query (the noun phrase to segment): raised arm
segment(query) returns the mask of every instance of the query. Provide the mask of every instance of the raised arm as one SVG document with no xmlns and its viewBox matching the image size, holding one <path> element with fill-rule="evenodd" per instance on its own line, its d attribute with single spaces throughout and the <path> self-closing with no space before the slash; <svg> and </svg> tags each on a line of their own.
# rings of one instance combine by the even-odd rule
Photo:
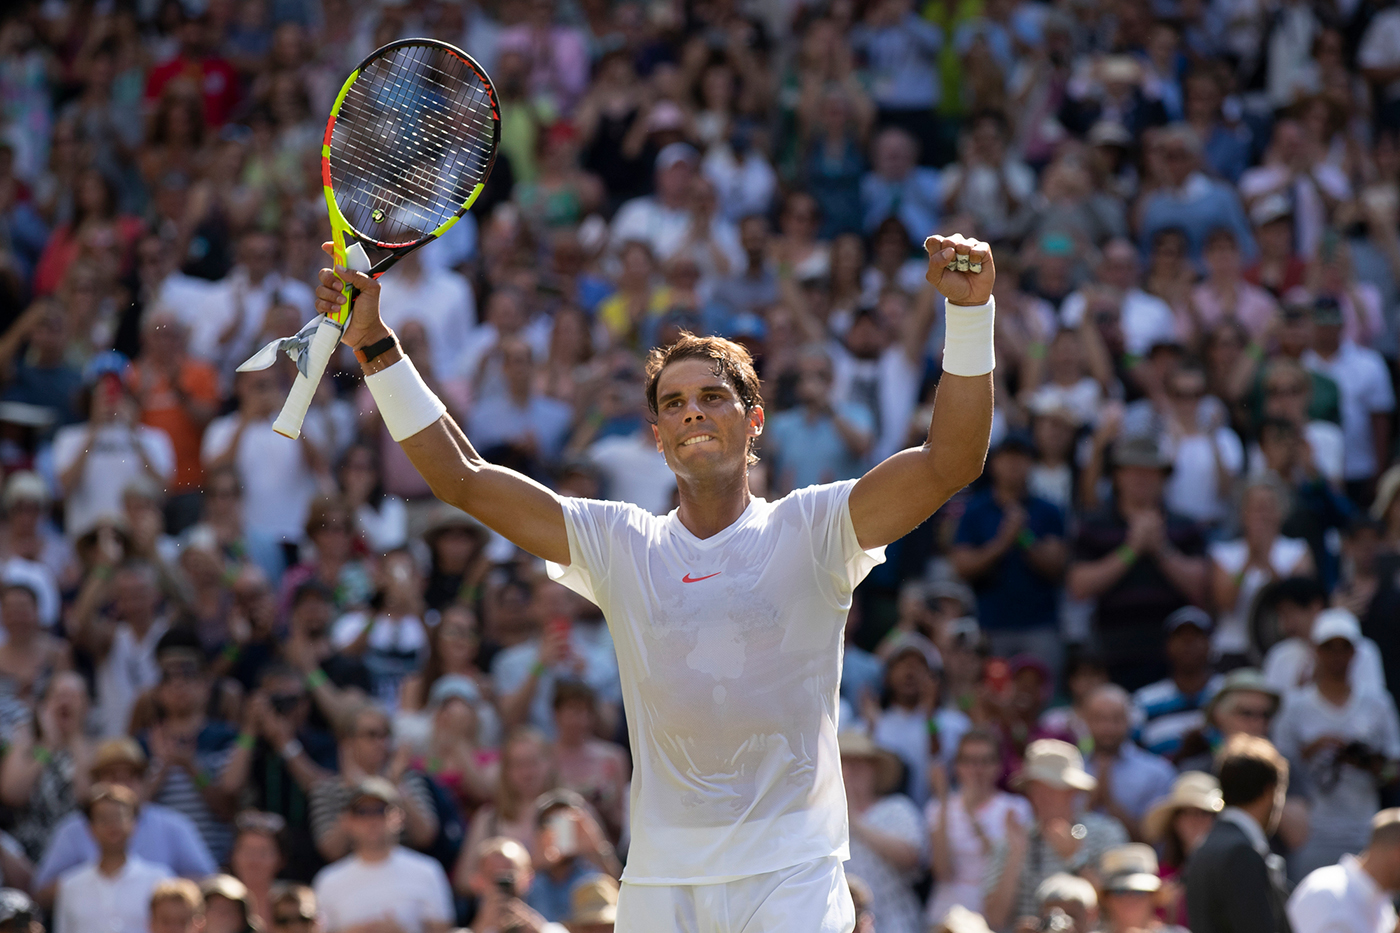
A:
<svg viewBox="0 0 1400 933">
<path fill-rule="evenodd" d="M 392 331 L 379 318 L 380 285 L 365 275 L 342 269 L 320 269 L 315 308 L 330 315 L 343 304 L 342 281 L 355 285 L 360 291 L 342 341 L 357 351 L 389 339 L 393 346 L 363 363 L 367 383 L 388 428 L 437 497 L 471 515 L 533 555 L 566 566 L 571 560 L 561 502 L 552 491 L 519 473 L 485 461 L 472 446 L 463 432 L 419 377 L 410 360 L 405 357 Z"/>
<path fill-rule="evenodd" d="M 986 243 L 958 236 L 934 236 L 924 242 L 930 258 L 926 279 L 945 296 L 947 314 L 943 377 L 939 383 L 928 436 L 923 446 L 903 450 L 887 458 L 858 481 L 850 496 L 851 516 L 860 545 L 865 548 L 881 547 L 902 537 L 932 515 L 951 495 L 981 475 L 989 443 L 993 405 L 992 357 L 994 306 L 991 295 L 995 274 L 991 249 Z M 950 271 L 945 267 L 961 255 L 982 266 L 979 272 Z"/>
</svg>

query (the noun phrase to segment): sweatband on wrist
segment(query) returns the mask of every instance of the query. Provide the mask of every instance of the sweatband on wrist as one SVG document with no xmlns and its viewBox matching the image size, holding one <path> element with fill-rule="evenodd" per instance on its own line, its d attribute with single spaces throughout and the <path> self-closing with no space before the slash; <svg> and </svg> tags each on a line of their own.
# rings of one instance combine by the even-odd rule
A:
<svg viewBox="0 0 1400 933">
<path fill-rule="evenodd" d="M 305 681 L 309 689 L 314 690 L 329 682 L 329 678 L 322 669 L 319 668 L 305 675 Z"/>
<path fill-rule="evenodd" d="M 978 376 L 992 372 L 995 366 L 994 331 L 995 298 L 991 296 L 985 304 L 976 306 L 961 306 L 945 301 L 945 339 L 943 357 L 943 372 L 959 376 Z"/>
<path fill-rule="evenodd" d="M 1126 565 L 1130 567 L 1136 562 L 1138 556 L 1136 550 L 1129 545 L 1125 544 L 1115 550 L 1114 555 Z"/>
<path fill-rule="evenodd" d="M 252 750 L 256 744 L 256 737 L 247 733 L 240 733 L 235 741 L 235 746 L 240 749 L 245 750 Z"/>
<path fill-rule="evenodd" d="M 409 359 L 406 357 L 376 373 L 365 376 L 365 382 L 376 402 L 385 425 L 396 442 L 402 441 L 420 432 L 438 420 L 446 411 L 445 405 L 426 385 Z"/>
</svg>

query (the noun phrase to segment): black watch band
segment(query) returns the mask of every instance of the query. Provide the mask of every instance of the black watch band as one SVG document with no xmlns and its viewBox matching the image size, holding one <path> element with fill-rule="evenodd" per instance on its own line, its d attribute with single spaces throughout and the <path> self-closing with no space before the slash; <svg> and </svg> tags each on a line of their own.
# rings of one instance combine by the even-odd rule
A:
<svg viewBox="0 0 1400 933">
<path fill-rule="evenodd" d="M 361 363 L 366 363 L 378 356 L 397 346 L 397 341 L 395 336 L 391 334 L 380 340 L 356 350 L 355 354 Z"/>
</svg>

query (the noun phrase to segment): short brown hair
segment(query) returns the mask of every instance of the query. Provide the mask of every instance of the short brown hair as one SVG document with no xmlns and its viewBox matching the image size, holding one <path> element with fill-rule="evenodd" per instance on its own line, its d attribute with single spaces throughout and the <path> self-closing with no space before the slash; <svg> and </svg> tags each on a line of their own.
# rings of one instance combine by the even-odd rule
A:
<svg viewBox="0 0 1400 933">
<path fill-rule="evenodd" d="M 149 906 L 152 914 L 160 903 L 173 901 L 182 903 L 197 915 L 202 914 L 206 905 L 199 887 L 194 881 L 183 878 L 164 879 L 156 885 L 152 892 Z"/>
<path fill-rule="evenodd" d="M 1287 787 L 1289 772 L 1288 762 L 1268 740 L 1259 737 L 1240 734 L 1229 738 L 1217 759 L 1216 774 L 1220 781 L 1223 800 L 1226 806 L 1246 806 L 1279 787 Z"/>
<path fill-rule="evenodd" d="M 135 793 L 124 785 L 104 782 L 93 784 L 83 804 L 82 811 L 87 820 L 91 821 L 93 808 L 100 802 L 112 802 L 124 807 L 134 817 L 138 807 L 138 799 Z"/>
<path fill-rule="evenodd" d="M 708 360 L 713 364 L 713 375 L 724 378 L 733 385 L 746 413 L 763 404 L 759 380 L 752 356 L 742 345 L 721 337 L 696 335 L 683 330 L 679 339 L 669 346 L 653 348 L 649 353 L 645 369 L 645 390 L 648 408 L 653 420 L 660 415 L 657 392 L 660 375 L 669 364 L 689 359 Z M 750 439 L 749 463 L 757 462 Z"/>
</svg>

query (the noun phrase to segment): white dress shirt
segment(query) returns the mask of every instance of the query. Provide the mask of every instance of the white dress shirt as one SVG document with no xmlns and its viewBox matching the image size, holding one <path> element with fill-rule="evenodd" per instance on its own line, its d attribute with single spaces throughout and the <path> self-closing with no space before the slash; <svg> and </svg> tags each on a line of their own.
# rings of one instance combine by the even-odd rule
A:
<svg viewBox="0 0 1400 933">
<path fill-rule="evenodd" d="M 1363 869 L 1357 857 L 1347 853 L 1337 864 L 1315 870 L 1300 883 L 1287 902 L 1287 914 L 1294 930 L 1310 933 L 1392 933 L 1397 923 L 1397 914 L 1389 893 L 1379 887 L 1375 879 Z"/>
<path fill-rule="evenodd" d="M 57 888 L 53 928 L 56 933 L 148 933 L 150 895 L 159 882 L 171 876 L 170 869 L 129 855 L 126 863 L 115 876 L 102 875 L 95 863 L 70 870 L 60 878 Z"/>
</svg>

